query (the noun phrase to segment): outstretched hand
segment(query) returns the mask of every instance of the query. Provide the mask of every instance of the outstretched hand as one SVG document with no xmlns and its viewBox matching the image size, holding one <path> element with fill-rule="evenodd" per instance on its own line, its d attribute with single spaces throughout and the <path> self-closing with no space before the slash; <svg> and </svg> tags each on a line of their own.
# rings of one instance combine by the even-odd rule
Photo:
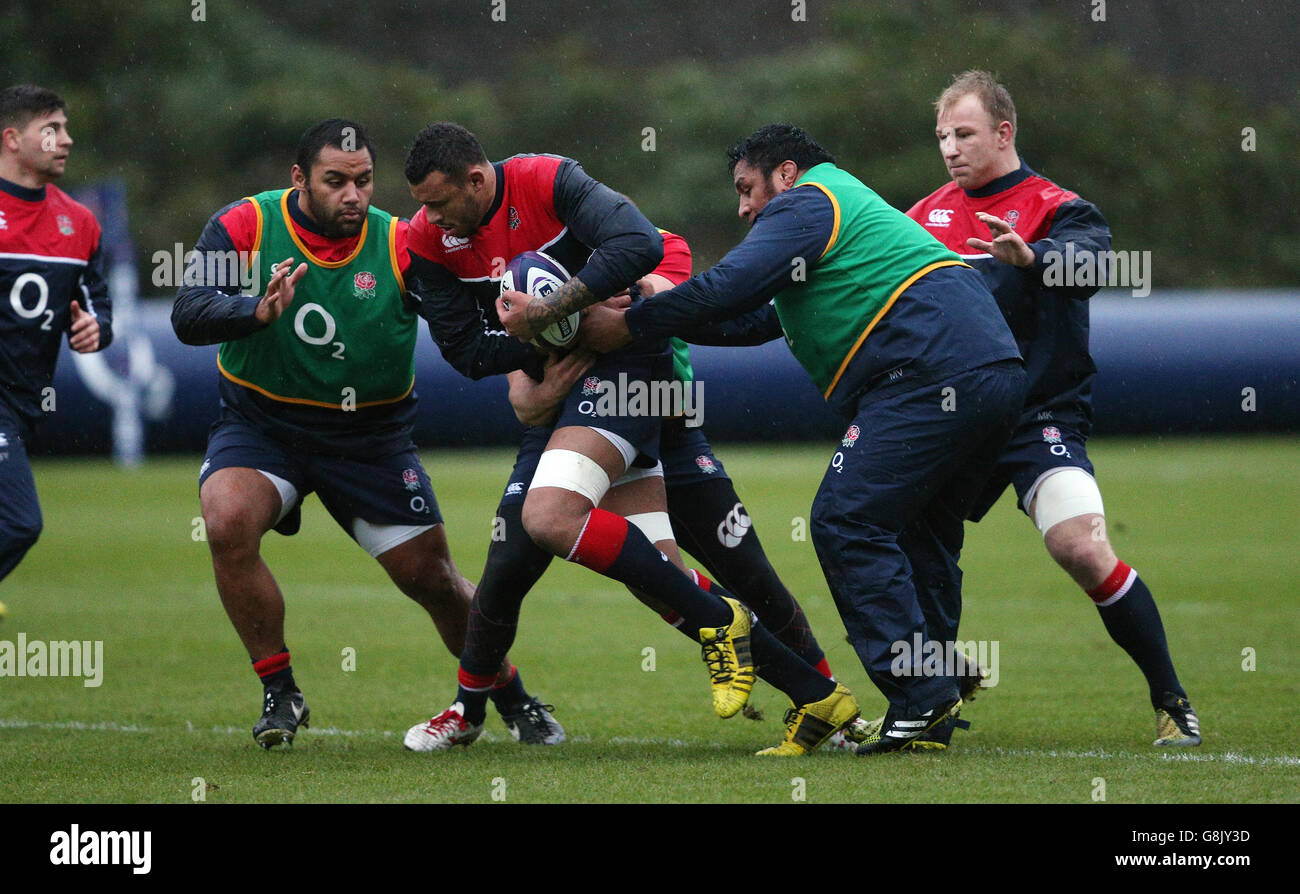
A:
<svg viewBox="0 0 1300 894">
<path fill-rule="evenodd" d="M 296 285 L 307 272 L 308 266 L 305 262 L 299 264 L 296 269 L 292 269 L 293 257 L 289 257 L 278 265 L 267 287 L 265 295 L 259 302 L 255 311 L 255 318 L 264 325 L 269 325 L 281 316 L 285 309 L 292 304 Z"/>
<path fill-rule="evenodd" d="M 984 212 L 977 212 L 977 217 L 989 227 L 993 241 L 987 241 L 972 237 L 967 239 L 967 243 L 970 247 L 989 253 L 997 260 L 1019 267 L 1028 267 L 1034 263 L 1034 253 L 1021 237 L 1005 220 Z"/>
</svg>

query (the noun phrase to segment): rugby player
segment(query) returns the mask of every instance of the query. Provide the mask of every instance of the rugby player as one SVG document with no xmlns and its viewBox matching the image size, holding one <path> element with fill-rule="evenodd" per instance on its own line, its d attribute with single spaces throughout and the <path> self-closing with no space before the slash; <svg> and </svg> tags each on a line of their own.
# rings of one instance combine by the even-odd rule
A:
<svg viewBox="0 0 1300 894">
<path fill-rule="evenodd" d="M 71 145 L 64 100 L 52 90 L 29 84 L 0 89 L 0 292 L 9 299 L 0 303 L 0 582 L 14 569 L 37 540 L 44 525 L 25 445 L 48 407 L 52 408 L 52 382 L 61 341 L 66 333 L 70 349 L 84 354 L 102 350 L 112 341 L 111 306 L 102 269 L 99 225 L 92 213 L 52 183 L 64 174 Z"/>
<path fill-rule="evenodd" d="M 1089 309 L 1087 301 L 1098 289 L 1095 285 L 1046 285 L 1045 268 L 1067 257 L 1103 263 L 1111 244 L 1109 227 L 1096 206 L 1034 172 L 1020 159 L 1016 146 L 1016 111 L 1009 92 L 987 71 L 968 71 L 957 76 L 936 101 L 936 139 L 951 181 L 914 205 L 907 213 L 931 234 L 978 269 L 993 292 L 1026 361 L 1030 385 L 1021 417 L 986 489 L 969 516 L 978 522 L 1011 484 L 1021 508 L 1041 533 L 1048 553 L 1092 600 L 1109 635 L 1136 663 L 1145 677 L 1156 718 L 1156 746 L 1194 746 L 1201 743 L 1200 724 L 1174 669 L 1159 612 L 1146 582 L 1115 554 L 1106 534 L 1103 502 L 1085 446 L 1092 427 L 1091 387 L 1096 368 L 1089 352 Z"/>
<path fill-rule="evenodd" d="M 407 223 L 372 206 L 375 151 L 360 124 L 334 117 L 303 133 L 288 189 L 271 190 L 227 205 L 211 217 L 196 246 L 195 261 L 173 307 L 172 323 L 180 340 L 191 345 L 219 343 L 221 409 L 200 472 L 200 497 L 218 593 L 263 685 L 263 711 L 252 732 L 263 748 L 292 744 L 298 727 L 307 725 L 310 713 L 294 679 L 284 632 L 285 599 L 259 551 L 261 539 L 270 529 L 291 536 L 300 526 L 302 500 L 314 490 L 335 521 L 384 568 L 396 586 L 429 613 L 446 647 L 457 656 L 463 649 L 472 586 L 454 565 L 433 489 L 410 437 L 417 403 L 413 388 L 415 339 L 422 306 L 407 294 Z M 503 655 L 487 683 L 490 697 L 517 738 L 528 743 L 563 738 L 563 731 L 539 720 L 539 700 L 528 695 L 516 670 Z M 233 269 L 253 276 L 252 294 L 243 294 Z M 238 257 L 239 266 L 220 261 Z"/>
<path fill-rule="evenodd" d="M 552 427 L 534 427 L 527 433 L 499 511 L 505 530 L 493 543 L 471 614 L 471 623 L 453 706 L 408 733 L 407 747 L 430 752 L 474 741 L 482 727 L 484 672 L 515 637 L 520 602 L 556 554 L 620 581 L 683 618 L 682 632 L 697 632 L 710 673 L 716 712 L 727 718 L 744 708 L 758 663 L 766 680 L 784 691 L 795 705 L 784 742 L 760 754 L 805 754 L 856 718 L 857 707 L 847 689 L 827 679 L 774 638 L 746 607 L 705 578 L 668 567 L 676 552 L 663 501 L 662 466 L 658 461 L 660 417 L 592 414 L 589 381 L 664 381 L 672 374 L 666 339 L 642 343 L 595 362 L 583 383 L 570 389 Z M 418 293 L 427 305 L 439 347 L 452 365 L 471 378 L 520 370 L 543 382 L 543 358 L 532 346 L 507 337 L 498 325 L 497 283 L 507 260 L 526 250 L 544 250 L 574 275 L 559 291 L 579 289 L 593 300 L 605 299 L 652 272 L 663 259 L 663 238 L 626 199 L 588 177 L 576 161 L 548 155 L 520 155 L 492 165 L 474 136 L 458 124 L 437 123 L 420 132 L 408 157 L 405 176 L 423 211 L 412 219 L 411 242 Z M 505 291 L 504 298 L 528 296 Z"/>
<path fill-rule="evenodd" d="M 731 593 L 739 594 L 772 634 L 823 675 L 833 679 L 831 668 L 813 633 L 801 606 L 779 577 L 763 549 L 751 519 L 723 465 L 712 450 L 701 425 L 687 426 L 683 417 L 666 417 L 662 423 L 660 451 L 670 532 L 662 532 L 655 545 L 681 566 L 678 543 L 699 560 L 709 575 Z M 536 382 L 522 370 L 509 373 L 510 401 L 520 421 L 530 425 L 551 425 L 568 393 L 591 365 L 593 355 L 580 348 L 550 365 L 542 382 Z M 664 240 L 664 259 L 655 271 L 638 281 L 636 291 L 643 298 L 681 283 L 691 275 L 690 248 L 681 236 L 661 230 Z M 691 333 L 691 337 L 712 344 L 758 344 L 780 337 L 780 328 L 761 325 L 755 328 L 716 328 Z M 689 386 L 695 379 L 687 342 L 672 338 L 673 378 Z M 855 720 L 847 733 L 838 730 L 825 744 L 830 748 L 852 751 L 867 721 Z M 638 592 L 637 596 L 660 613 L 665 621 L 690 637 L 691 631 L 682 629 L 682 617 Z M 528 483 L 516 475 L 521 488 Z"/>
<path fill-rule="evenodd" d="M 961 609 L 959 557 L 965 517 L 1010 431 L 1023 399 L 1025 380 L 1019 353 L 993 298 L 977 273 L 847 172 L 808 133 L 791 125 L 773 123 L 734 146 L 728 154 L 741 217 L 751 223 L 750 234 L 712 269 L 625 311 L 597 307 L 584 322 L 587 344 L 595 350 L 612 350 L 630 341 L 673 334 L 772 305 L 793 352 L 830 403 L 850 423 L 831 461 L 812 508 L 812 537 L 829 586 L 856 652 L 890 705 L 883 722 L 856 750 L 865 756 L 913 749 L 923 733 L 954 720 L 962 702 L 954 667 L 927 667 L 922 656 L 939 650 L 937 612 L 955 628 Z M 583 296 L 558 292 L 511 307 L 501 322 L 523 338 L 587 301 Z M 896 645 L 917 643 L 911 661 L 896 662 Z"/>
</svg>

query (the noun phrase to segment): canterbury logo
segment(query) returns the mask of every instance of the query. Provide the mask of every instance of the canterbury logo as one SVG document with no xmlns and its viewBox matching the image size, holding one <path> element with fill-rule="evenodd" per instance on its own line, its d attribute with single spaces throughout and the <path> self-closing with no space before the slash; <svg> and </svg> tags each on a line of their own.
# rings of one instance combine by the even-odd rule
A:
<svg viewBox="0 0 1300 894">
<path fill-rule="evenodd" d="M 733 548 L 739 545 L 743 538 L 753 525 L 750 517 L 745 513 L 742 503 L 737 503 L 718 527 L 717 532 L 719 541 L 727 548 Z"/>
<path fill-rule="evenodd" d="M 955 213 L 953 209 L 933 209 L 929 212 L 928 219 L 928 225 L 945 227 L 950 225 L 951 216 Z"/>
<path fill-rule="evenodd" d="M 466 247 L 471 243 L 469 237 L 457 237 L 450 233 L 444 233 L 442 236 L 442 242 L 446 251 L 454 251 L 462 249 Z"/>
</svg>

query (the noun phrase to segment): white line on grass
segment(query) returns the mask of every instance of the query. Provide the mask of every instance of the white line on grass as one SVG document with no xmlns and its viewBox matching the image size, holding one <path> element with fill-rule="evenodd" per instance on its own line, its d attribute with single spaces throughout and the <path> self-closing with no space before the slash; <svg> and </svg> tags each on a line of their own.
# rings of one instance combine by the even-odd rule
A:
<svg viewBox="0 0 1300 894">
<path fill-rule="evenodd" d="M 88 723 L 77 721 L 53 722 L 41 722 L 31 721 L 15 718 L 0 719 L 0 729 L 24 729 L 28 728 L 41 729 L 88 731 L 104 731 L 130 733 L 151 733 L 155 732 L 154 728 L 139 726 L 134 724 L 124 725 L 109 721 L 93 723 Z"/>
<path fill-rule="evenodd" d="M 1259 766 L 1300 766 L 1300 756 L 1252 756 L 1235 752 L 1215 753 L 1169 752 L 1110 752 L 1102 750 L 1077 751 L 1050 749 L 1017 749 L 978 746 L 971 748 L 962 748 L 953 753 L 983 754 L 1010 757 L 1052 758 L 1105 760 L 1152 757 L 1167 761 L 1219 763 Z M 157 728 L 107 721 L 90 723 L 78 721 L 44 722 L 13 718 L 0 718 L 0 729 L 39 729 L 152 734 L 158 732 Z M 606 744 L 680 748 L 730 748 L 722 743 L 672 738 L 652 738 L 616 736 L 603 740 Z M 312 735 L 349 737 L 393 737 L 399 734 L 389 730 L 351 730 L 334 727 L 311 728 L 307 731 Z M 243 727 L 217 725 L 203 729 L 186 720 L 186 732 L 240 735 L 248 735 L 248 730 Z M 509 741 L 512 737 L 486 731 L 481 738 L 486 742 Z M 569 738 L 574 744 L 593 744 L 592 736 L 579 735 Z"/>
<path fill-rule="evenodd" d="M 1300 757 L 1287 755 L 1256 757 L 1233 752 L 1221 753 L 1160 752 L 1154 754 L 1130 752 L 1109 752 L 1100 750 L 1074 751 L 1047 749 L 1018 749 L 978 747 L 960 750 L 969 753 L 981 753 L 1012 757 L 1040 757 L 1078 759 L 1124 759 L 1136 757 L 1156 756 L 1165 761 L 1205 762 L 1267 766 L 1300 766 Z"/>
</svg>

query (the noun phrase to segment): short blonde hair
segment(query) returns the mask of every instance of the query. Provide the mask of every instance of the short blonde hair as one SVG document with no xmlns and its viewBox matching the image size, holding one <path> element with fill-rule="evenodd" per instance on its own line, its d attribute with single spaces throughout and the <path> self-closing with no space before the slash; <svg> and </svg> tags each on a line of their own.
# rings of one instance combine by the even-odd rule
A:
<svg viewBox="0 0 1300 894">
<path fill-rule="evenodd" d="M 994 128 L 1003 120 L 1009 121 L 1014 129 L 1016 125 L 1016 111 L 1010 95 L 1006 88 L 998 82 L 995 75 L 985 70 L 967 70 L 956 76 L 953 81 L 943 92 L 934 103 L 936 113 L 940 114 L 950 107 L 962 97 L 969 94 L 976 95 L 991 118 Z"/>
</svg>

